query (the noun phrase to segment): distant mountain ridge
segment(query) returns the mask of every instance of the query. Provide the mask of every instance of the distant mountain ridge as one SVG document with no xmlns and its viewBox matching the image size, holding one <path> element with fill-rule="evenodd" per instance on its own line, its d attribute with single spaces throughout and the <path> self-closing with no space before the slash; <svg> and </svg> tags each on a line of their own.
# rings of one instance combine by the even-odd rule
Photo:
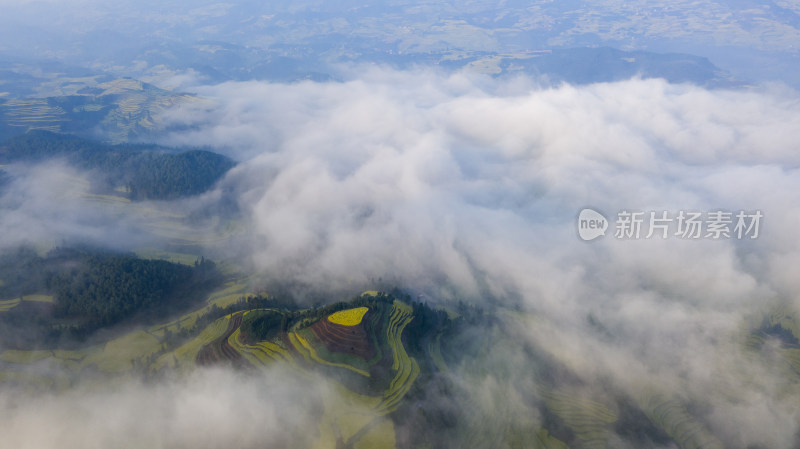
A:
<svg viewBox="0 0 800 449">
<path fill-rule="evenodd" d="M 638 76 L 644 78 L 662 78 L 672 83 L 690 83 L 707 87 L 729 87 L 735 83 L 725 73 L 706 58 L 693 55 L 676 53 L 657 53 L 645 51 L 625 51 L 609 47 L 581 48 L 559 49 L 540 53 L 536 57 L 509 59 L 504 61 L 503 67 L 506 72 L 515 70 L 536 75 L 545 76 L 556 82 L 568 82 L 574 84 L 582 84 L 620 81 Z"/>
</svg>

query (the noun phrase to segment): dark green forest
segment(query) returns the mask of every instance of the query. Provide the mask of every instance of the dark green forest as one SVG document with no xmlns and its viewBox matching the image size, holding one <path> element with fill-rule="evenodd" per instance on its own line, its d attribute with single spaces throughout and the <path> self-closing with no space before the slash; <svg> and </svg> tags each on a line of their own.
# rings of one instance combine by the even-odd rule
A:
<svg viewBox="0 0 800 449">
<path fill-rule="evenodd" d="M 59 157 L 74 167 L 92 172 L 92 187 L 96 192 L 121 194 L 133 200 L 163 200 L 199 194 L 208 190 L 229 170 L 236 164 L 233 160 L 210 151 L 196 149 L 180 152 L 157 146 L 131 144 L 111 145 L 84 139 L 73 136 L 42 131 L 31 131 L 25 134 L 8 139 L 0 147 L 0 165 L 17 162 L 38 162 Z"/>
<path fill-rule="evenodd" d="M 124 322 L 143 321 L 180 310 L 203 298 L 222 281 L 222 277 L 212 261 L 201 258 L 192 267 L 160 260 L 139 259 L 135 255 L 80 248 L 56 248 L 43 257 L 26 247 L 0 257 L 0 278 L 4 281 L 0 288 L 0 298 L 16 298 L 34 294 L 48 294 L 54 297 L 53 304 L 25 302 L 0 315 L 0 347 L 25 347 L 32 335 L 39 341 L 51 342 L 65 337 L 81 340 L 101 328 Z"/>
</svg>

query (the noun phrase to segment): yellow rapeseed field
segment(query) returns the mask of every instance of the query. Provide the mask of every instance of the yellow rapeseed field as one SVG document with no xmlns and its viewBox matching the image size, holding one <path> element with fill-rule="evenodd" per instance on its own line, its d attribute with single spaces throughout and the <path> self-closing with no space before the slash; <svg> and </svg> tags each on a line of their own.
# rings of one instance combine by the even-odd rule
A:
<svg viewBox="0 0 800 449">
<path fill-rule="evenodd" d="M 360 324 L 364 315 L 368 311 L 368 307 L 359 307 L 336 312 L 328 316 L 328 320 L 333 323 L 348 326 L 354 326 Z"/>
</svg>

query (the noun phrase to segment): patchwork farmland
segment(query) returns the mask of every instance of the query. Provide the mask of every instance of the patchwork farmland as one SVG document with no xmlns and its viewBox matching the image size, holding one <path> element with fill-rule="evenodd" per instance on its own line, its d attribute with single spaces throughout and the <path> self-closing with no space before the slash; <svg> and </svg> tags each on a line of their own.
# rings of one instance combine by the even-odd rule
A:
<svg viewBox="0 0 800 449">
<path fill-rule="evenodd" d="M 40 366 L 56 366 L 77 375 L 88 370 L 117 376 L 135 373 L 158 377 L 171 371 L 188 372 L 199 367 L 220 366 L 251 373 L 273 368 L 285 369 L 309 385 L 329 385 L 319 398 L 319 422 L 309 433 L 314 448 L 419 447 L 418 442 L 433 440 L 455 442 L 463 447 L 494 447 L 500 441 L 515 443 L 512 447 L 575 448 L 611 447 L 618 429 L 635 421 L 645 440 L 682 448 L 718 448 L 723 446 L 688 401 L 658 384 L 644 385 L 640 391 L 620 402 L 617 395 L 584 395 L 575 360 L 560 358 L 546 348 L 532 348 L 526 356 L 532 360 L 530 378 L 516 379 L 497 361 L 513 334 L 506 332 L 504 323 L 540 323 L 533 316 L 514 313 L 493 315 L 459 306 L 455 310 L 435 309 L 411 301 L 407 296 L 370 292 L 347 301 L 316 308 L 298 308 L 266 296 L 249 293 L 245 277 L 232 280 L 209 295 L 202 307 L 164 323 L 130 332 L 106 342 L 72 349 L 61 348 L 28 350 L 8 349 L 0 353 L 0 384 L 42 391 L 64 390 L 75 380 L 68 377 L 49 377 L 34 373 Z M 763 356 L 762 347 L 783 363 L 774 367 L 797 379 L 799 353 L 797 321 L 787 308 L 772 308 L 742 330 L 742 344 L 757 358 Z M 53 296 L 28 295 L 0 300 L 0 314 L 33 307 L 52 307 Z M 452 407 L 447 410 L 430 409 L 429 393 L 446 390 Z M 440 436 L 422 431 L 409 434 L 408 429 L 452 429 Z M 482 385 L 475 391 L 463 385 Z M 485 403 L 487 396 L 499 403 Z M 473 329 L 481 329 L 469 338 Z"/>
</svg>

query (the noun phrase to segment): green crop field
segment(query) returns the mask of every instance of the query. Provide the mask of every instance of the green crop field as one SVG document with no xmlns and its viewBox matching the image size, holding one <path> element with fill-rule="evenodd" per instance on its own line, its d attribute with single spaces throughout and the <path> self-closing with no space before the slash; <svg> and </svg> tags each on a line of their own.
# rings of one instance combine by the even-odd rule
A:
<svg viewBox="0 0 800 449">
<path fill-rule="evenodd" d="M 26 351 L 9 349 L 0 353 L 0 361 L 18 364 L 23 364 L 32 363 L 54 356 L 53 352 L 49 350 L 40 350 Z"/>
<path fill-rule="evenodd" d="M 416 360 L 409 356 L 402 342 L 401 337 L 404 328 L 413 318 L 411 307 L 397 300 L 393 304 L 392 312 L 387 330 L 387 340 L 391 349 L 393 357 L 392 368 L 396 373 L 390 384 L 389 389 L 384 393 L 382 401 L 377 410 L 380 414 L 389 413 L 395 410 L 404 396 L 409 391 L 420 371 L 419 365 Z"/>
<path fill-rule="evenodd" d="M 174 350 L 159 357 L 151 367 L 154 370 L 159 370 L 165 367 L 174 367 L 177 362 L 177 367 L 182 367 L 187 368 L 194 365 L 197 355 L 203 347 L 211 343 L 225 334 L 227 330 L 230 319 L 230 315 L 219 319 L 210 324 L 201 331 L 198 336 Z"/>
<path fill-rule="evenodd" d="M 21 298 L 18 298 L 14 299 L 4 300 L 0 301 L 0 312 L 8 311 L 9 310 L 15 307 L 21 302 Z"/>
<path fill-rule="evenodd" d="M 8 311 L 17 306 L 23 301 L 30 302 L 36 302 L 53 303 L 54 300 L 52 295 L 33 294 L 35 295 L 26 295 L 19 298 L 10 299 L 4 300 L 0 300 L 0 312 Z"/>
</svg>

